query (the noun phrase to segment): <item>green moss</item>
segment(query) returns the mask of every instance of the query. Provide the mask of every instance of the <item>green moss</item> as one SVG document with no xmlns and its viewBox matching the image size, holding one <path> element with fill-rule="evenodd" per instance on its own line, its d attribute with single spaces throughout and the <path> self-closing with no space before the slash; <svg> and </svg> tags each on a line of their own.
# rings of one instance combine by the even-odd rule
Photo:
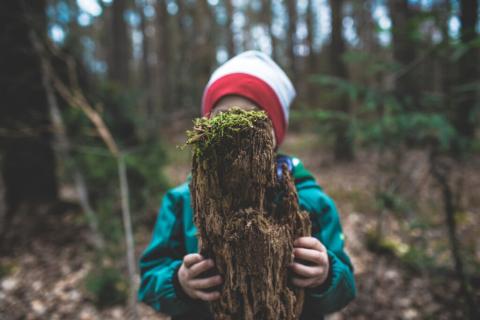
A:
<svg viewBox="0 0 480 320">
<path fill-rule="evenodd" d="M 410 249 L 410 246 L 398 239 L 392 237 L 384 236 L 380 235 L 373 229 L 367 231 L 366 236 L 366 244 L 368 249 L 373 252 L 379 254 L 389 255 L 397 257 L 401 257 L 407 253 Z"/>
<path fill-rule="evenodd" d="M 251 128 L 259 121 L 264 121 L 269 119 L 264 111 L 249 111 L 234 107 L 228 111 L 219 114 L 211 118 L 202 117 L 194 120 L 194 126 L 193 130 L 187 132 L 187 138 L 186 145 L 191 145 L 195 155 L 200 155 L 205 153 L 210 147 L 227 138 L 231 138 L 234 134 L 246 128 Z"/>
</svg>

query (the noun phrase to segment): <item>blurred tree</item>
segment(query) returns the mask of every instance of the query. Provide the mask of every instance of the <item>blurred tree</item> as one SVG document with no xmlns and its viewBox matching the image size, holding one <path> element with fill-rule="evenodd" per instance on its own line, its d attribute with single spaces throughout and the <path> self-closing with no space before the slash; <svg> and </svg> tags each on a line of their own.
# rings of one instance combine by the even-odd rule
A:
<svg viewBox="0 0 480 320">
<path fill-rule="evenodd" d="M 451 47 L 449 31 L 449 22 L 451 15 L 451 4 L 450 0 L 444 0 L 436 3 L 432 9 L 437 25 L 441 35 L 441 46 L 442 48 L 436 61 L 436 76 L 434 80 L 435 91 L 443 94 L 446 97 L 444 105 L 449 105 L 449 99 L 451 88 L 452 77 L 451 62 Z"/>
<path fill-rule="evenodd" d="M 329 60 L 332 75 L 340 79 L 348 79 L 348 70 L 343 60 L 343 56 L 345 52 L 345 44 L 342 33 L 343 9 L 343 0 L 330 0 L 331 12 L 331 38 Z M 348 96 L 344 93 L 341 92 L 334 103 L 334 109 L 344 114 L 337 121 L 334 128 L 335 136 L 335 148 L 334 153 L 337 160 L 349 161 L 354 158 L 353 143 L 353 139 L 349 117 L 350 115 L 350 104 Z"/>
<path fill-rule="evenodd" d="M 257 20 L 256 13 L 253 7 L 253 2 L 246 2 L 244 6 L 239 8 L 237 11 L 238 16 L 235 17 L 241 16 L 240 15 L 244 17 L 245 21 L 243 24 L 241 31 L 242 36 L 241 51 L 250 50 L 254 48 L 253 45 L 252 29 L 256 24 Z"/>
<path fill-rule="evenodd" d="M 464 51 L 460 58 L 458 66 L 458 95 L 456 98 L 457 106 L 454 121 L 455 126 L 459 134 L 464 138 L 471 139 L 474 137 L 475 129 L 475 117 L 473 113 L 475 108 L 479 77 L 478 71 L 479 67 L 478 54 L 478 50 L 475 48 L 474 41 L 478 41 L 478 37 L 476 28 L 478 23 L 478 11 L 479 7 L 478 0 L 460 0 L 460 17 L 461 27 L 460 31 L 462 46 Z"/>
<path fill-rule="evenodd" d="M 151 72 L 150 57 L 150 47 L 151 45 L 147 30 L 148 28 L 148 22 L 144 12 L 147 1 L 141 0 L 136 3 L 140 19 L 140 29 L 142 36 L 142 59 L 141 63 L 142 67 L 142 86 L 144 98 L 144 104 L 146 119 L 146 131 L 148 135 L 152 135 L 154 131 L 156 117 L 156 113 L 154 107 L 154 84 Z"/>
<path fill-rule="evenodd" d="M 177 46 L 173 50 L 176 54 L 177 58 L 174 63 L 175 66 L 174 79 L 172 79 L 176 85 L 174 89 L 176 99 L 172 101 L 172 107 L 176 108 L 181 106 L 184 110 L 188 103 L 187 101 L 190 96 L 188 89 L 189 78 L 187 74 L 191 62 L 190 57 L 192 53 L 190 49 L 191 19 L 190 10 L 188 2 L 184 0 L 177 0 L 178 11 L 175 17 L 177 23 L 178 37 L 179 37 Z"/>
<path fill-rule="evenodd" d="M 317 73 L 317 55 L 314 48 L 315 31 L 317 26 L 319 22 L 315 14 L 315 9 L 314 0 L 308 0 L 306 15 L 305 19 L 308 33 L 306 40 L 306 44 L 308 48 L 308 59 L 306 71 L 305 73 L 308 75 L 313 75 Z M 317 95 L 317 88 L 310 84 L 308 87 L 308 99 L 309 105 L 314 106 L 318 102 L 316 101 Z"/>
<path fill-rule="evenodd" d="M 156 23 L 155 33 L 156 43 L 156 63 L 157 67 L 155 76 L 157 88 L 155 98 L 158 104 L 162 106 L 163 110 L 170 110 L 174 100 L 174 89 L 172 73 L 174 69 L 172 66 L 174 61 L 170 53 L 171 47 L 176 43 L 172 43 L 171 39 L 175 36 L 171 34 L 175 31 L 170 26 L 170 17 L 167 10 L 167 1 L 155 1 Z"/>
<path fill-rule="evenodd" d="M 0 126 L 2 130 L 0 138 L 0 147 L 2 155 L 2 172 L 6 190 L 6 199 L 10 216 L 22 203 L 53 201 L 57 199 L 57 183 L 55 169 L 55 161 L 51 143 L 51 127 L 46 96 L 42 84 L 40 62 L 33 49 L 30 37 L 31 30 L 35 30 L 40 38 L 46 38 L 46 18 L 45 14 L 46 4 L 45 0 L 29 1 L 8 0 L 0 3 L 0 45 L 2 49 L 0 53 L 0 86 L 2 90 L 2 106 L 0 110 Z"/>
<path fill-rule="evenodd" d="M 226 18 L 227 18 L 226 23 L 227 50 L 228 54 L 229 57 L 233 57 L 235 55 L 236 51 L 234 39 L 233 26 L 233 17 L 234 13 L 233 0 L 225 0 Z"/>
<path fill-rule="evenodd" d="M 112 12 L 110 29 L 111 35 L 111 41 L 108 65 L 109 78 L 116 83 L 121 85 L 125 88 L 127 88 L 130 82 L 129 67 L 131 44 L 128 30 L 128 26 L 125 20 L 125 16 L 127 7 L 127 0 L 114 0 L 111 7 Z"/>
<path fill-rule="evenodd" d="M 306 15 L 306 23 L 308 32 L 307 35 L 306 42 L 308 49 L 309 54 L 308 57 L 308 64 L 307 73 L 312 74 L 316 73 L 317 63 L 317 57 L 315 53 L 314 46 L 315 33 L 316 27 L 319 22 L 314 10 L 315 6 L 314 5 L 314 0 L 308 0 L 307 10 Z"/>
<path fill-rule="evenodd" d="M 392 23 L 392 47 L 394 60 L 399 66 L 399 70 L 395 79 L 395 89 L 397 98 L 406 110 L 414 110 L 418 108 L 419 90 L 420 89 L 417 77 L 411 65 L 415 59 L 416 55 L 416 47 L 413 39 L 415 35 L 415 25 L 413 22 L 414 12 L 410 5 L 408 0 L 389 0 L 388 4 Z"/>
<path fill-rule="evenodd" d="M 271 51 L 271 55 L 273 59 L 273 60 L 277 61 L 278 57 L 278 46 L 276 37 L 274 34 L 272 29 L 273 25 L 273 17 L 272 0 L 262 0 L 262 8 L 260 14 L 261 15 L 260 20 L 265 26 L 267 30 L 270 39 Z"/>
<path fill-rule="evenodd" d="M 199 110 L 203 91 L 203 86 L 205 86 L 210 76 L 216 61 L 216 53 L 217 43 L 215 34 L 218 34 L 216 19 L 207 0 L 197 1 L 196 9 L 193 14 L 193 24 L 194 36 L 192 36 L 193 45 L 192 64 L 190 71 L 189 69 L 190 76 L 192 86 L 190 93 L 193 99 L 193 106 L 195 110 Z"/>
<path fill-rule="evenodd" d="M 355 22 L 355 26 L 358 34 L 359 47 L 367 52 L 372 53 L 379 49 L 379 44 L 377 38 L 377 26 L 372 14 L 374 10 L 374 1 L 370 0 L 366 0 L 368 1 L 352 2 Z"/>
<path fill-rule="evenodd" d="M 286 0 L 286 5 L 288 17 L 288 26 L 286 38 L 288 63 L 288 70 L 292 79 L 294 83 L 297 81 L 298 77 L 297 73 L 298 71 L 297 61 L 295 52 L 295 48 L 297 44 L 297 25 L 298 21 L 297 6 L 297 1 L 293 0 Z"/>
</svg>

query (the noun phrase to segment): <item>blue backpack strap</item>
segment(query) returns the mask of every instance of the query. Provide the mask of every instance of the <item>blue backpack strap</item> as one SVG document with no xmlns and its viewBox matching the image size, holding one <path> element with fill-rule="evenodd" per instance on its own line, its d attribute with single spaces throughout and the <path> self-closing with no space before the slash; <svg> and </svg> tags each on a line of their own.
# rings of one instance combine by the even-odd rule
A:
<svg viewBox="0 0 480 320">
<path fill-rule="evenodd" d="M 276 157 L 276 171 L 278 179 L 281 180 L 283 175 L 282 170 L 283 164 L 287 164 L 286 165 L 289 171 L 292 175 L 293 177 L 293 170 L 294 168 L 293 163 L 291 157 L 285 155 L 279 154 Z"/>
</svg>

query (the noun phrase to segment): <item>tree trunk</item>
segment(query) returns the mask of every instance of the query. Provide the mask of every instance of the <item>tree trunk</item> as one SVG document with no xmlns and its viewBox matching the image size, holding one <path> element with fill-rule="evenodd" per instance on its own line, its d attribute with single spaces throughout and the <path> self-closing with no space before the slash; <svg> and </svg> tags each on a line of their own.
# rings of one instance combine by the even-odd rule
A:
<svg viewBox="0 0 480 320">
<path fill-rule="evenodd" d="M 262 0 L 261 20 L 264 25 L 266 26 L 270 40 L 271 48 L 271 56 L 273 60 L 278 62 L 278 45 L 277 40 L 272 30 L 273 22 L 273 17 L 272 0 Z"/>
<path fill-rule="evenodd" d="M 314 47 L 315 29 L 318 22 L 315 15 L 314 8 L 314 0 L 308 0 L 307 10 L 306 14 L 306 18 L 305 18 L 308 31 L 307 38 L 306 37 L 307 46 L 309 50 L 308 63 L 308 73 L 312 74 L 316 72 L 316 59 L 317 57 L 314 51 Z"/>
<path fill-rule="evenodd" d="M 318 21 L 315 16 L 314 7 L 314 0 L 308 0 L 307 10 L 306 15 L 306 23 L 308 31 L 306 40 L 309 53 L 308 56 L 308 66 L 306 71 L 306 75 L 309 76 L 313 75 L 317 73 L 317 55 L 314 50 L 315 28 Z M 310 106 L 316 105 L 316 101 L 317 93 L 318 89 L 313 84 L 307 83 L 308 102 Z"/>
<path fill-rule="evenodd" d="M 52 138 L 50 121 L 45 91 L 42 85 L 41 66 L 29 37 L 30 28 L 35 28 L 43 41 L 46 35 L 45 1 L 25 1 L 10 0 L 0 2 L 0 45 L 2 49 L 0 53 L 0 85 L 2 89 L 2 106 L 0 110 L 0 126 L 3 131 L 0 138 L 0 148 L 2 156 L 2 171 L 6 192 L 6 199 L 9 212 L 13 213 L 20 204 L 35 202 L 50 202 L 57 199 L 57 183 L 55 169 L 55 159 L 51 144 Z"/>
<path fill-rule="evenodd" d="M 377 38 L 376 27 L 377 29 L 376 23 L 372 15 L 374 11 L 375 7 L 375 2 L 370 0 L 367 1 L 353 2 L 354 10 L 355 13 L 354 18 L 356 22 L 357 29 L 360 47 L 368 53 L 377 54 L 379 47 Z"/>
<path fill-rule="evenodd" d="M 451 86 L 453 78 L 452 76 L 451 55 L 451 48 L 449 32 L 449 21 L 452 10 L 450 0 L 444 0 L 433 6 L 433 11 L 435 15 L 436 23 L 441 33 L 442 38 L 442 42 L 441 44 L 442 48 L 435 62 L 436 73 L 435 71 L 436 78 L 434 80 L 434 91 L 445 95 L 445 99 L 444 107 L 447 114 L 449 113 L 447 109 L 450 109 L 449 99 L 451 90 Z"/>
<path fill-rule="evenodd" d="M 215 16 L 213 13 L 207 0 L 197 1 L 196 9 L 193 14 L 193 30 L 195 30 L 192 46 L 192 50 L 195 54 L 192 57 L 192 65 L 190 69 L 190 78 L 193 79 L 190 94 L 195 102 L 201 101 L 204 87 L 207 83 L 211 73 L 212 73 L 216 57 L 216 51 L 217 43 L 215 35 L 217 34 L 217 26 Z M 194 101 L 193 106 L 197 105 Z M 198 111 L 197 107 L 194 111 Z"/>
<path fill-rule="evenodd" d="M 297 39 L 296 35 L 297 29 L 297 14 L 296 5 L 297 1 L 293 0 L 286 0 L 288 16 L 287 45 L 287 52 L 289 68 L 289 72 L 292 79 L 295 84 L 297 77 L 297 64 L 295 52 L 295 47 L 297 43 Z"/>
<path fill-rule="evenodd" d="M 225 6 L 227 19 L 226 23 L 226 27 L 227 33 L 226 32 L 227 42 L 227 50 L 229 58 L 232 58 L 235 54 L 236 53 L 235 46 L 233 28 L 233 17 L 234 11 L 233 4 L 233 0 L 225 0 Z"/>
<path fill-rule="evenodd" d="M 406 111 L 417 111 L 419 95 L 418 88 L 419 88 L 417 74 L 409 66 L 414 62 L 416 55 L 415 45 L 412 39 L 413 30 L 410 20 L 413 16 L 413 12 L 407 0 L 389 0 L 389 9 L 392 22 L 392 36 L 393 55 L 395 62 L 398 63 L 401 69 L 397 73 L 401 75 L 396 78 L 395 85 L 396 96 Z"/>
<path fill-rule="evenodd" d="M 127 0 L 114 0 L 111 8 L 112 10 L 111 30 L 112 40 L 108 71 L 110 80 L 115 82 L 121 85 L 125 88 L 127 88 L 129 84 L 129 68 L 130 48 L 130 44 L 128 32 L 128 27 L 124 18 L 127 5 Z"/>
<path fill-rule="evenodd" d="M 191 65 L 191 45 L 190 41 L 191 27 L 189 28 L 188 22 L 192 18 L 189 14 L 189 2 L 185 0 L 177 0 L 178 12 L 176 15 L 178 34 L 179 38 L 176 49 L 177 51 L 177 55 L 175 63 L 175 86 L 174 90 L 176 99 L 172 101 L 172 107 L 176 108 L 181 107 L 185 109 L 189 103 L 190 97 L 189 93 L 190 79 L 189 69 Z"/>
<path fill-rule="evenodd" d="M 138 9 L 140 18 L 140 28 L 142 35 L 142 86 L 144 98 L 144 107 L 146 123 L 146 132 L 147 136 L 153 138 L 154 136 L 156 125 L 158 125 L 158 118 L 155 111 L 153 98 L 154 92 L 151 70 L 150 59 L 150 41 L 147 30 L 148 26 L 148 22 L 143 10 L 145 4 L 143 1 Z"/>
<path fill-rule="evenodd" d="M 166 1 L 157 1 L 155 5 L 156 17 L 156 54 L 157 58 L 156 79 L 155 83 L 157 87 L 155 98 L 160 103 L 163 110 L 172 110 L 175 92 L 172 80 L 172 69 L 174 69 L 175 61 L 170 57 L 170 38 L 175 36 L 171 34 L 172 31 L 169 24 L 169 18 L 167 10 L 167 5 Z"/>
<path fill-rule="evenodd" d="M 456 196 L 454 191 L 451 186 L 449 181 L 452 175 L 452 168 L 438 159 L 438 155 L 434 151 L 430 153 L 430 169 L 433 176 L 441 189 L 443 200 L 445 219 L 450 247 L 456 275 L 460 286 L 460 294 L 463 298 L 466 305 L 467 313 L 470 320 L 478 319 L 478 314 L 477 305 L 475 302 L 475 296 L 471 289 L 470 281 L 465 270 L 464 261 L 462 256 L 461 243 L 457 233 L 457 220 L 456 215 L 459 210 L 458 205 L 455 200 Z"/>
<path fill-rule="evenodd" d="M 342 59 L 345 51 L 345 44 L 342 33 L 342 27 L 343 15 L 342 11 L 343 5 L 343 0 L 330 0 L 331 14 L 331 23 L 332 29 L 331 33 L 330 56 L 331 73 L 334 76 L 341 79 L 348 79 L 348 71 L 346 66 Z M 354 159 L 353 143 L 353 139 L 350 126 L 350 122 L 348 118 L 350 114 L 350 103 L 348 97 L 344 92 L 334 101 L 335 109 L 343 113 L 342 118 L 338 119 L 335 125 L 335 159 L 343 161 L 350 161 Z"/>
<path fill-rule="evenodd" d="M 209 304 L 215 319 L 298 319 L 303 306 L 303 290 L 294 288 L 288 284 L 287 273 L 288 266 L 292 261 L 293 241 L 298 237 L 310 234 L 310 222 L 308 214 L 300 211 L 294 184 L 287 168 L 283 166 L 281 177 L 277 176 L 274 161 L 273 139 L 271 123 L 262 111 L 261 118 L 240 110 L 228 113 L 223 122 L 197 122 L 194 131 L 195 135 L 189 141 L 195 141 L 191 188 L 192 201 L 195 223 L 199 231 L 200 252 L 205 256 L 212 258 L 224 280 L 221 299 Z M 223 136 L 210 137 L 221 129 Z M 237 122 L 242 118 L 247 119 L 243 125 Z M 227 126 L 227 122 L 235 124 Z"/>
<path fill-rule="evenodd" d="M 478 50 L 472 45 L 477 36 L 476 28 L 478 20 L 478 0 L 460 0 L 461 43 L 469 49 L 462 55 L 459 62 L 458 85 L 464 87 L 460 95 L 456 98 L 458 103 L 454 124 L 461 137 L 468 139 L 473 139 L 475 131 L 475 118 L 473 114 L 475 108 L 476 96 L 478 89 L 478 85 L 474 87 L 473 83 L 478 80 Z"/>
</svg>

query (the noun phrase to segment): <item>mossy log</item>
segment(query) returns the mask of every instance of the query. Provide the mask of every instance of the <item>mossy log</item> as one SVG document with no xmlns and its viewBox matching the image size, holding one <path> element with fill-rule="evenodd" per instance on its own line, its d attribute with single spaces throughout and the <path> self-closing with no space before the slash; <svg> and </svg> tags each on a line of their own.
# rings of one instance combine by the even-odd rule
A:
<svg viewBox="0 0 480 320">
<path fill-rule="evenodd" d="M 271 123 L 263 112 L 235 109 L 210 119 L 198 119 L 189 135 L 188 143 L 193 145 L 193 157 L 192 180 L 190 185 L 194 215 L 194 221 L 198 229 L 200 253 L 214 260 L 217 268 L 224 280 L 219 300 L 209 303 L 210 309 L 216 319 L 299 319 L 303 305 L 304 291 L 291 286 L 288 281 L 288 266 L 293 260 L 293 242 L 296 238 L 310 234 L 310 221 L 307 213 L 299 209 L 297 194 L 290 173 L 286 167 L 281 168 L 283 174 L 277 175 Z"/>
</svg>

